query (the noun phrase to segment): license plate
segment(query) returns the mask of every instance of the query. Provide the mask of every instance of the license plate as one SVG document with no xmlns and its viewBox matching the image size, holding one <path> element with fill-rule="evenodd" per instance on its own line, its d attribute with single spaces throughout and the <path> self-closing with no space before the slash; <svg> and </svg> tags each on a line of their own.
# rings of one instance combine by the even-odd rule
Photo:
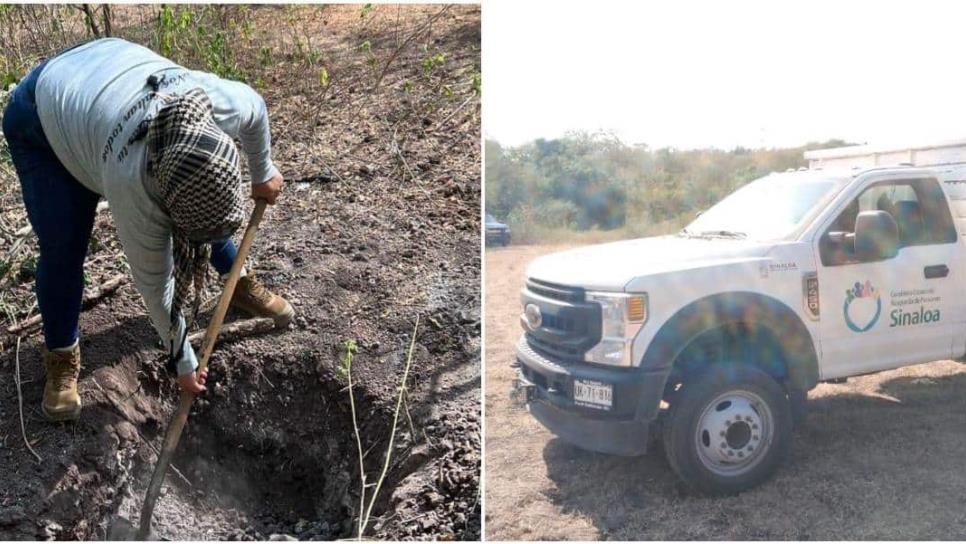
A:
<svg viewBox="0 0 966 544">
<path fill-rule="evenodd" d="M 612 406 L 612 385 L 589 380 L 574 380 L 574 401 L 577 405 L 600 409 L 609 410 Z"/>
</svg>

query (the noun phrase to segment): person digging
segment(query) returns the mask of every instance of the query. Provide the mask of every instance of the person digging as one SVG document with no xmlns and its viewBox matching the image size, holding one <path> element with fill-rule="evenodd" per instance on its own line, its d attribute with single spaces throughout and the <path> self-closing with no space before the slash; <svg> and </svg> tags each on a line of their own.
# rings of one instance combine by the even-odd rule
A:
<svg viewBox="0 0 966 544">
<path fill-rule="evenodd" d="M 197 358 L 188 340 L 182 309 L 195 288 L 193 311 L 197 311 L 209 261 L 223 277 L 229 272 L 238 250 L 230 239 L 245 218 L 237 137 L 247 158 L 252 182 L 252 197 L 274 204 L 285 182 L 271 160 L 269 120 L 263 98 L 246 85 L 182 67 L 141 46 L 120 39 L 106 38 L 79 45 L 39 64 L 15 88 L 3 116 L 2 127 L 21 186 L 27 215 L 40 244 L 35 289 L 44 327 L 46 375 L 41 411 L 52 421 L 77 419 L 82 408 L 76 385 L 81 365 L 78 324 L 83 291 L 83 265 L 100 197 L 107 200 L 136 285 L 143 298 L 153 324 L 168 350 L 168 366 L 182 389 L 197 393 L 205 390 L 206 373 L 197 374 Z M 277 326 L 285 326 L 295 315 L 289 302 L 267 290 L 250 272 L 239 279 L 231 304 L 253 315 L 274 318 Z"/>
</svg>

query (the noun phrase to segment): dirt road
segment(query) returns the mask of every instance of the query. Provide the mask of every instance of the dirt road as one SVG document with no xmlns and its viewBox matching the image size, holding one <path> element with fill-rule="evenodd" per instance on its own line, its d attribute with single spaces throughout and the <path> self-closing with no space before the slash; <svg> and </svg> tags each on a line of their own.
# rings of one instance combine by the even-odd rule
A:
<svg viewBox="0 0 966 544">
<path fill-rule="evenodd" d="M 624 458 L 584 452 L 557 440 L 524 411 L 511 407 L 507 395 L 511 379 L 512 346 L 518 337 L 519 292 L 528 261 L 557 248 L 533 246 L 486 250 L 486 373 L 486 526 L 488 539 L 617 539 L 621 540 L 734 539 L 962 539 L 966 534 L 966 477 L 966 366 L 946 360 L 849 380 L 843 385 L 824 384 L 809 393 L 809 416 L 798 430 L 790 461 L 765 485 L 736 497 L 715 499 L 689 495 L 677 483 L 658 445 L 646 457 Z"/>
</svg>

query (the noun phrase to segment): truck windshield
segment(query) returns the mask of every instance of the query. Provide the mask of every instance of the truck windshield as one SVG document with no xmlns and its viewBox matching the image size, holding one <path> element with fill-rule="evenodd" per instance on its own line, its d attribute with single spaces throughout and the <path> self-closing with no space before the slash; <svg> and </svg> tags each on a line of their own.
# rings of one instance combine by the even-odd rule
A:
<svg viewBox="0 0 966 544">
<path fill-rule="evenodd" d="M 772 174 L 749 183 L 728 196 L 702 214 L 682 231 L 683 235 L 762 240 L 784 239 L 797 230 L 811 213 L 816 211 L 837 193 L 843 184 L 843 180 L 819 176 L 812 172 L 796 172 L 783 174 Z"/>
</svg>

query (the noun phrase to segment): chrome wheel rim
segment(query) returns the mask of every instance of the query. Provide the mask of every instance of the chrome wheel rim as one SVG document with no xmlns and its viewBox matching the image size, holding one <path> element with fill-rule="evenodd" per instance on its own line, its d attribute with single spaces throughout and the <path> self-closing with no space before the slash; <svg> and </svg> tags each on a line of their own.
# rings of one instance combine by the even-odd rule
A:
<svg viewBox="0 0 966 544">
<path fill-rule="evenodd" d="M 760 396 L 753 392 L 742 390 L 732 390 L 719 395 L 708 403 L 698 419 L 695 431 L 695 444 L 699 460 L 709 470 L 719 476 L 737 476 L 746 473 L 760 463 L 769 449 L 774 435 L 774 418 L 768 405 Z"/>
</svg>

